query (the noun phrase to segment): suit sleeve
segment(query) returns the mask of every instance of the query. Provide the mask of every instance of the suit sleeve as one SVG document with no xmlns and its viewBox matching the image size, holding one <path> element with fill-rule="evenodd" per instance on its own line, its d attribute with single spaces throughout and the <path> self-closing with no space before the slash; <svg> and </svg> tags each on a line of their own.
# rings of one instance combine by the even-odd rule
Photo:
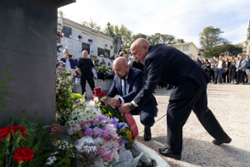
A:
<svg viewBox="0 0 250 167">
<path fill-rule="evenodd" d="M 116 87 L 115 86 L 115 77 L 112 84 L 112 85 L 108 93 L 107 94 L 108 97 L 113 97 L 117 95 L 118 93 L 118 91 Z"/>
<path fill-rule="evenodd" d="M 132 101 L 135 97 L 140 91 L 143 87 L 145 82 L 145 78 L 143 72 L 141 71 L 137 74 L 138 75 L 134 77 L 135 79 L 133 83 L 132 90 L 132 91 L 127 94 L 128 95 L 122 96 L 122 97 L 126 103 Z"/>
<path fill-rule="evenodd" d="M 141 91 L 137 95 L 133 100 L 138 106 L 143 107 L 145 104 L 149 99 L 156 87 L 159 80 L 160 80 L 163 70 L 163 66 L 162 68 L 161 62 L 160 62 L 156 59 L 151 59 L 153 60 L 148 60 L 148 62 L 145 62 L 145 64 L 147 68 L 147 79 L 145 84 Z"/>
</svg>

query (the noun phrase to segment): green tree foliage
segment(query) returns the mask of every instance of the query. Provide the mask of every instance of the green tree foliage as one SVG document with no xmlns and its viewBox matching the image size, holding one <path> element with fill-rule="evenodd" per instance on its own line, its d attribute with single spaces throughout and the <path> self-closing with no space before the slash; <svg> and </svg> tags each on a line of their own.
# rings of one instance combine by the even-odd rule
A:
<svg viewBox="0 0 250 167">
<path fill-rule="evenodd" d="M 220 44 L 225 41 L 225 39 L 220 37 L 220 34 L 224 32 L 219 29 L 221 28 L 215 28 L 211 26 L 209 27 L 205 27 L 201 33 L 200 34 L 200 42 L 201 46 L 205 49 L 205 55 L 206 57 L 210 57 L 212 56 L 211 49 L 215 46 Z"/>
<path fill-rule="evenodd" d="M 82 24 L 83 25 L 92 29 L 97 30 L 95 31 L 100 31 L 101 30 L 101 26 L 100 26 L 91 18 L 90 17 L 89 21 L 83 21 Z"/>
<path fill-rule="evenodd" d="M 162 44 L 169 44 L 176 43 L 175 38 L 173 35 L 164 34 L 156 33 L 150 36 L 148 36 L 148 41 L 149 41 L 151 45 Z"/>
<path fill-rule="evenodd" d="M 227 52 L 225 51 L 228 51 L 234 55 L 235 56 L 242 53 L 242 48 L 237 46 L 232 45 L 228 43 L 224 43 L 223 45 L 220 45 L 212 47 L 210 53 L 213 56 L 218 57 L 222 54 L 221 53 Z"/>
</svg>

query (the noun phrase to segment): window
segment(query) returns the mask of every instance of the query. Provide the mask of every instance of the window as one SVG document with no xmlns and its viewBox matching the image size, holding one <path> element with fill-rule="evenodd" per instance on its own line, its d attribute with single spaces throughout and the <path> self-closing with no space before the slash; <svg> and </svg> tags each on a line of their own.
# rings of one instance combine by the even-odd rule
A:
<svg viewBox="0 0 250 167">
<path fill-rule="evenodd" d="M 85 43 L 82 43 L 82 51 L 85 50 L 89 51 L 88 52 L 89 55 L 90 53 L 90 45 Z"/>
<path fill-rule="evenodd" d="M 70 27 L 64 26 L 63 27 L 62 32 L 64 35 L 64 37 L 66 37 L 70 38 L 72 34 L 72 29 Z"/>
<path fill-rule="evenodd" d="M 101 48 L 98 48 L 98 56 L 108 58 L 110 58 L 110 50 Z"/>
<path fill-rule="evenodd" d="M 185 51 L 189 51 L 189 45 L 185 45 L 185 47 L 184 45 L 182 50 Z"/>
</svg>

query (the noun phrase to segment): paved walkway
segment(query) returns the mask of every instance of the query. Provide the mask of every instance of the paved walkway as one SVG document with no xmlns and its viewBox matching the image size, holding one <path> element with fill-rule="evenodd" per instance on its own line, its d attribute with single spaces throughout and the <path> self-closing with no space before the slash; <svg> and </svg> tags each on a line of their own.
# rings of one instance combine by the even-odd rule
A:
<svg viewBox="0 0 250 167">
<path fill-rule="evenodd" d="M 232 139 L 232 143 L 225 145 L 217 146 L 212 143 L 213 138 L 208 134 L 202 126 L 193 112 L 191 114 L 183 129 L 183 148 L 182 157 L 180 161 L 169 158 L 163 157 L 168 162 L 170 166 L 177 167 L 209 166 L 242 167 L 250 167 L 250 85 L 240 85 L 224 84 L 220 85 L 208 84 L 208 105 L 224 129 Z M 140 134 L 137 141 L 158 152 L 158 148 L 166 146 L 166 117 L 155 123 L 155 124 L 152 128 L 152 139 L 146 143 L 143 139 L 143 127 L 139 120 L 139 116 L 134 116 L 138 125 Z M 159 110 L 157 120 L 166 114 L 169 96 L 171 91 L 161 88 L 163 89 L 156 89 L 155 96 L 158 102 L 158 108 Z"/>
</svg>

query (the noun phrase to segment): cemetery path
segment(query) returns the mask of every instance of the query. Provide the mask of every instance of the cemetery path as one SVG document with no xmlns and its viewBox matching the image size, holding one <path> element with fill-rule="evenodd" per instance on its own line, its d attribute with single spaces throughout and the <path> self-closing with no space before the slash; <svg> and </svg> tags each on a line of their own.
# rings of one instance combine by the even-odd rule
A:
<svg viewBox="0 0 250 167">
<path fill-rule="evenodd" d="M 237 167 L 250 166 L 250 85 L 216 84 L 218 85 L 210 84 L 208 86 L 208 105 L 224 129 L 232 139 L 232 143 L 217 146 L 212 143 L 213 138 L 208 134 L 202 126 L 193 112 L 191 114 L 183 129 L 183 148 L 182 157 L 180 161 L 162 156 L 172 167 L 187 167 L 200 166 L 204 167 L 209 166 L 218 166 Z M 134 117 L 137 123 L 140 133 L 138 138 L 138 142 L 154 150 L 158 153 L 158 148 L 166 146 L 166 118 L 165 116 L 168 103 L 169 97 L 171 91 L 164 88 L 156 89 L 155 94 L 154 94 L 157 100 L 159 112 L 156 121 L 159 120 L 152 128 L 152 139 L 146 143 L 143 139 L 144 128 L 139 119 L 139 115 Z M 161 167 L 160 163 L 158 167 Z M 160 119 L 163 115 L 164 117 Z"/>
</svg>

